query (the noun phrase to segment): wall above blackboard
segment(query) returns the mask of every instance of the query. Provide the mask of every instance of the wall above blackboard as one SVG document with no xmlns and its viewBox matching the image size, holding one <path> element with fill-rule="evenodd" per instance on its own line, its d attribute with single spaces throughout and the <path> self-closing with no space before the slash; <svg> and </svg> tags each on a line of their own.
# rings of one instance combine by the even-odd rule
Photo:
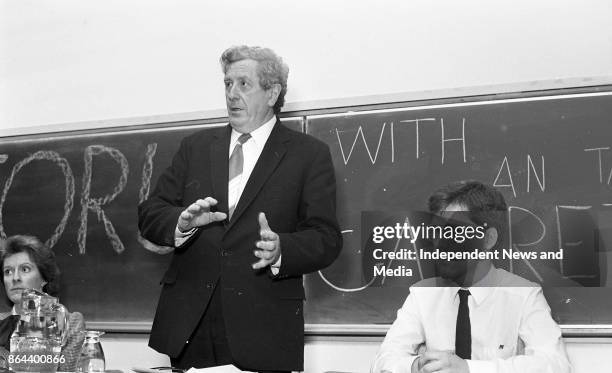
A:
<svg viewBox="0 0 612 373">
<path fill-rule="evenodd" d="M 417 277 L 385 280 L 370 276 L 369 262 L 362 257 L 362 213 L 424 210 L 427 196 L 438 187 L 455 180 L 474 179 L 495 185 L 507 198 L 513 227 L 508 231 L 513 246 L 521 249 L 564 248 L 564 260 L 533 264 L 519 259 L 498 264 L 534 281 L 541 282 L 556 319 L 563 324 L 599 325 L 612 323 L 612 274 L 612 258 L 608 255 L 612 237 L 612 86 L 599 86 L 577 92 L 565 90 L 483 97 L 468 97 L 291 113 L 302 117 L 288 121 L 288 126 L 303 130 L 329 144 L 335 164 L 338 187 L 338 216 L 346 243 L 339 258 L 330 268 L 306 276 L 306 321 L 312 331 L 355 330 L 391 323 L 408 292 L 408 286 L 421 278 Z M 165 248 L 156 247 L 138 238 L 136 206 L 146 196 L 183 137 L 199 129 L 221 124 L 170 123 L 151 126 L 0 139 L 0 232 L 3 236 L 27 233 L 37 235 L 53 246 L 64 273 L 62 299 L 69 308 L 83 312 L 87 320 L 110 330 L 145 329 L 150 325 L 159 293 L 159 281 L 169 261 Z"/>
</svg>

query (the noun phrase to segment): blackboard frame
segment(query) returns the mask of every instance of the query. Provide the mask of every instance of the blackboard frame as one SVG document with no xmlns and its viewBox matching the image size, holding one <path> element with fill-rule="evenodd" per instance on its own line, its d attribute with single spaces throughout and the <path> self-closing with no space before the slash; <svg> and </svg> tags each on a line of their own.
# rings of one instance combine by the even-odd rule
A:
<svg viewBox="0 0 612 373">
<path fill-rule="evenodd" d="M 305 324 L 305 335 L 312 336 L 384 336 L 390 327 L 390 324 L 384 325 L 340 324 L 334 325 L 314 324 Z M 88 329 L 99 330 L 115 333 L 137 334 L 150 333 L 152 322 L 87 322 Z M 612 337 L 612 325 L 578 325 L 560 325 L 562 332 L 562 336 L 566 338 L 608 338 Z"/>
</svg>

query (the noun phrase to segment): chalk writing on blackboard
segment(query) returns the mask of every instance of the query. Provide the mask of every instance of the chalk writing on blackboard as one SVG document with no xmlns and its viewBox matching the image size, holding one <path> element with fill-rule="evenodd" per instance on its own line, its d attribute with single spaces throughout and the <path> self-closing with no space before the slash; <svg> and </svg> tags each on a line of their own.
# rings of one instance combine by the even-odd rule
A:
<svg viewBox="0 0 612 373">
<path fill-rule="evenodd" d="M 532 173 L 541 192 L 545 192 L 546 186 L 545 158 L 542 154 L 540 157 L 540 172 L 536 169 L 536 165 L 532 159 L 531 154 L 527 154 L 527 161 L 526 172 L 527 176 L 526 183 L 526 192 L 531 193 Z M 509 160 L 507 154 L 503 159 L 496 176 L 493 182 L 493 186 L 502 188 L 507 187 L 511 188 L 514 197 L 517 197 L 516 187 L 512 177 L 512 174 Z M 499 177 L 504 173 L 504 182 L 508 182 L 510 184 L 503 184 Z"/>
<path fill-rule="evenodd" d="M 504 156 L 504 158 L 496 176 L 493 182 L 493 186 L 498 187 L 510 187 L 515 198 L 517 197 L 515 186 L 514 188 L 514 183 L 512 179 L 512 173 L 511 173 L 509 164 L 507 156 Z M 500 184 L 499 179 L 502 172 L 503 169 L 505 171 L 509 181 L 509 184 Z"/>
<path fill-rule="evenodd" d="M 143 164 L 142 175 L 142 180 L 141 187 L 139 191 L 139 203 L 141 203 L 147 199 L 150 191 L 151 183 L 151 178 L 153 171 L 153 159 L 157 150 L 157 143 L 152 143 L 147 145 L 145 153 L 145 160 Z"/>
<path fill-rule="evenodd" d="M 461 137 L 455 138 L 446 138 L 445 133 L 444 118 L 440 118 L 441 134 L 441 163 L 444 164 L 445 158 L 445 146 L 447 142 L 452 142 L 457 141 L 461 142 L 463 158 L 463 162 L 466 163 L 466 145 L 465 124 L 466 120 L 462 117 Z"/>
<path fill-rule="evenodd" d="M 98 220 L 102 220 L 107 235 L 114 250 L 118 253 L 124 252 L 125 248 L 117 234 L 111 221 L 109 220 L 102 207 L 114 200 L 117 195 L 122 192 L 126 185 L 129 172 L 129 166 L 126 158 L 119 150 L 101 145 L 89 145 L 84 152 L 85 171 L 83 177 L 83 190 L 81 198 L 81 206 L 80 225 L 77 236 L 77 240 L 80 254 L 85 254 L 86 250 L 86 241 L 88 217 L 89 210 L 96 213 Z M 121 175 L 117 184 L 113 189 L 113 193 L 98 198 L 90 196 L 92 176 L 92 166 L 93 155 L 100 155 L 104 153 L 109 155 L 120 165 L 121 171 Z"/>
<path fill-rule="evenodd" d="M 0 201 L 0 235 L 5 238 L 6 234 L 3 227 L 2 212 L 9 191 L 15 177 L 24 166 L 35 160 L 47 160 L 52 162 L 60 168 L 65 178 L 65 191 L 64 214 L 60 222 L 55 229 L 53 235 L 44 243 L 51 248 L 56 244 L 63 232 L 73 207 L 74 196 L 75 192 L 75 185 L 73 173 L 67 160 L 54 151 L 43 151 L 41 150 L 23 159 L 14 166 L 5 184 Z"/>
<path fill-rule="evenodd" d="M 328 279 L 326 277 L 320 269 L 317 273 L 324 283 L 333 289 L 337 291 L 346 293 L 347 292 L 358 292 L 363 290 L 367 288 L 374 283 L 376 279 L 375 275 L 367 284 L 354 288 L 346 288 L 338 286 L 334 284 Z M 342 230 L 341 232 L 344 236 L 344 234 L 353 234 L 355 230 Z"/>
<path fill-rule="evenodd" d="M 359 126 L 355 135 L 353 142 L 347 155 L 345 153 L 344 148 L 340 139 L 340 132 L 336 127 L 336 134 L 345 166 L 349 161 L 354 150 L 356 144 L 360 136 L 364 144 L 365 150 L 366 150 L 370 160 L 373 165 L 376 163 L 381 145 L 386 125 L 386 121 L 382 126 L 379 137 L 378 142 L 374 156 L 372 156 L 372 152 L 369 147 L 364 135 L 362 126 Z M 391 129 L 390 142 L 394 146 L 393 133 Z M 394 155 L 392 150 L 392 157 L 391 162 L 394 163 Z"/>
<path fill-rule="evenodd" d="M 145 161 L 143 165 L 141 187 L 139 191 L 139 203 L 141 203 L 148 198 L 151 185 L 151 179 L 153 171 L 153 159 L 157 150 L 157 143 L 152 143 L 147 145 L 145 153 Z M 142 237 L 141 233 L 138 229 L 136 240 L 147 250 L 164 255 L 170 253 L 174 250 L 174 247 L 157 245 Z"/>
<path fill-rule="evenodd" d="M 396 141 L 393 121 L 382 123 L 376 144 L 369 144 L 364 133 L 364 127 L 360 124 L 356 130 L 352 129 L 347 131 L 336 128 L 334 130 L 340 150 L 344 165 L 348 164 L 356 148 L 357 143 L 360 139 L 372 165 L 376 165 L 381 148 L 384 148 L 387 141 L 390 149 L 390 162 L 394 164 L 396 152 L 395 147 Z M 439 118 L 441 131 L 440 144 L 441 164 L 445 163 L 447 151 L 446 148 L 447 143 L 459 142 L 461 146 L 461 153 L 463 162 L 467 163 L 466 118 L 462 118 L 461 123 L 461 133 L 460 137 L 448 137 L 448 126 L 445 127 L 444 118 Z M 429 122 L 435 122 L 437 118 L 418 118 L 420 119 L 400 120 L 399 123 L 415 124 L 415 137 L 416 159 L 419 159 L 420 149 L 420 135 L 419 124 Z M 349 133 L 355 133 L 350 147 L 343 143 L 342 136 L 344 132 Z M 385 136 L 385 132 L 389 132 L 389 136 Z M 382 142 L 384 138 L 389 139 Z M 389 130 L 386 131 L 388 125 Z"/>
<path fill-rule="evenodd" d="M 530 154 L 528 154 L 527 157 L 528 168 L 527 173 L 527 193 L 530 193 L 531 179 L 532 170 L 535 177 L 541 192 L 545 191 L 546 180 L 545 173 L 545 164 L 544 155 L 541 156 L 541 178 L 540 178 L 533 162 Z"/>
<path fill-rule="evenodd" d="M 597 151 L 598 162 L 599 180 L 600 183 L 603 183 L 603 179 L 602 160 L 602 150 L 608 150 L 611 148 L 609 147 L 599 147 L 597 148 L 587 148 L 583 150 L 586 152 Z M 611 169 L 607 180 L 607 184 L 609 185 L 612 177 L 612 169 Z"/>
<path fill-rule="evenodd" d="M 87 229 L 89 212 L 94 212 L 103 225 L 106 234 L 114 251 L 119 254 L 126 249 L 103 207 L 110 204 L 125 189 L 129 173 L 129 164 L 125 156 L 118 150 L 111 147 L 99 145 L 89 145 L 84 150 L 84 170 L 82 179 L 81 204 L 81 210 L 79 216 L 79 227 L 77 233 L 77 244 L 81 255 L 86 254 Z M 7 237 L 3 222 L 3 211 L 9 192 L 13 186 L 15 178 L 25 166 L 35 161 L 50 161 L 59 168 L 65 180 L 65 186 L 63 208 L 63 216 L 52 234 L 44 243 L 50 247 L 54 247 L 63 233 L 74 206 L 75 192 L 75 178 L 68 160 L 55 151 L 47 150 L 39 150 L 19 161 L 14 165 L 4 185 L 0 199 L 0 237 Z M 103 154 L 107 154 L 117 163 L 121 173 L 111 192 L 101 197 L 91 195 L 91 185 L 94 178 L 93 171 L 94 158 Z M 157 148 L 157 143 L 151 143 L 146 146 L 142 175 L 142 181 L 139 193 L 139 203 L 148 197 L 150 189 L 153 170 L 153 161 Z M 148 250 L 162 254 L 170 253 L 174 248 L 156 245 L 142 238 L 138 232 L 137 240 Z M 8 155 L 0 155 L 0 161 L 6 162 Z"/>
<path fill-rule="evenodd" d="M 571 206 L 567 205 L 563 206 L 557 205 L 555 207 L 555 213 L 557 228 L 557 236 L 558 247 L 560 250 L 566 248 L 576 248 L 580 250 L 583 244 L 583 240 L 571 241 L 566 241 L 564 238 L 562 226 L 561 221 L 561 211 L 565 209 L 565 210 L 576 211 L 586 211 L 590 210 L 593 206 Z M 566 266 L 563 260 L 559 261 L 560 270 L 561 274 L 568 278 L 593 278 L 596 276 L 592 274 L 575 273 L 571 274 L 567 273 Z"/>
<path fill-rule="evenodd" d="M 414 123 L 415 125 L 415 137 L 416 143 L 415 142 L 416 153 L 416 159 L 419 159 L 420 151 L 419 146 L 420 142 L 419 133 L 419 125 L 421 122 L 425 122 L 434 121 L 435 123 L 436 118 L 419 118 L 421 119 L 402 120 L 399 122 L 404 123 Z"/>
</svg>

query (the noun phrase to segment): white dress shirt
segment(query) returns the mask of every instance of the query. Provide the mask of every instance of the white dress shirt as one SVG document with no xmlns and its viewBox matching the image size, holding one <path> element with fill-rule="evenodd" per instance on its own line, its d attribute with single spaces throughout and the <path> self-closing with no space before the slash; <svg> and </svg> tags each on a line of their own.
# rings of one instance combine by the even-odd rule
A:
<svg viewBox="0 0 612 373">
<path fill-rule="evenodd" d="M 238 203 L 253 170 L 258 160 L 269 137 L 276 122 L 276 118 L 274 115 L 271 119 L 250 133 L 251 137 L 242 145 L 243 159 L 243 169 L 238 186 L 234 191 L 235 195 L 231 193 L 228 182 L 228 206 L 232 205 L 234 200 Z M 177 225 L 175 232 L 175 247 L 179 247 L 186 242 L 188 238 L 196 232 L 197 228 L 191 230 L 186 232 L 180 232 Z M 229 159 L 242 133 L 239 132 L 232 128 L 228 157 Z M 279 270 L 281 262 L 280 256 L 279 260 L 272 265 L 272 270 L 273 274 L 277 274 Z"/>
<path fill-rule="evenodd" d="M 549 307 L 539 286 L 504 270 L 492 267 L 486 276 L 476 286 L 468 288 L 471 294 L 468 299 L 472 342 L 472 360 L 466 360 L 470 373 L 566 373 L 572 370 L 566 354 L 559 327 L 551 317 Z M 427 350 L 454 351 L 456 323 L 459 302 L 458 287 L 437 287 L 441 279 L 425 279 L 411 287 L 410 293 L 387 334 L 376 357 L 371 371 L 378 373 L 385 370 L 395 373 L 410 373 L 420 347 L 424 345 Z"/>
<path fill-rule="evenodd" d="M 271 119 L 250 133 L 251 137 L 242 145 L 243 159 L 243 168 L 238 187 L 234 190 L 235 194 L 229 189 L 229 182 L 228 185 L 228 206 L 232 206 L 234 201 L 238 202 L 242 194 L 255 165 L 258 160 L 276 121 L 276 117 L 273 116 Z M 229 159 L 238 141 L 238 138 L 243 134 L 232 128 L 228 157 Z"/>
</svg>

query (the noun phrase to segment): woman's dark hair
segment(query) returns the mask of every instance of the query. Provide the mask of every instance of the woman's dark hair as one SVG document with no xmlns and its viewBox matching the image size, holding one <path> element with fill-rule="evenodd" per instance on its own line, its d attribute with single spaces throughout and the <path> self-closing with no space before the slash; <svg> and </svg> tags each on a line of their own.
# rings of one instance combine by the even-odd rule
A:
<svg viewBox="0 0 612 373">
<path fill-rule="evenodd" d="M 55 259 L 55 255 L 53 251 L 45 245 L 37 238 L 33 236 L 21 235 L 15 235 L 7 238 L 4 242 L 0 241 L 0 268 L 3 268 L 4 261 L 9 256 L 23 252 L 28 254 L 30 258 L 37 267 L 43 279 L 46 283 L 42 290 L 52 296 L 57 296 L 59 292 L 59 283 L 60 271 Z M 4 276 L 0 276 L 0 280 L 4 285 Z"/>
</svg>

